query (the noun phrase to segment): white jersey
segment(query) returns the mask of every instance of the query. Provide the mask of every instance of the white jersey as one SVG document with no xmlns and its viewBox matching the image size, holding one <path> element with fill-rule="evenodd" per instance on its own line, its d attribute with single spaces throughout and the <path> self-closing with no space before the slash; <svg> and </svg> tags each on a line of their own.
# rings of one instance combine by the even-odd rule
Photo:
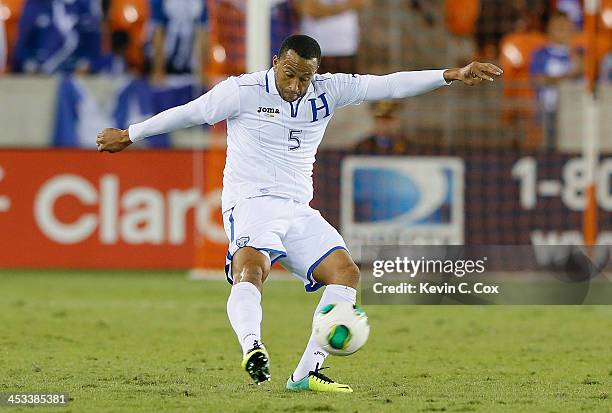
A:
<svg viewBox="0 0 612 413">
<path fill-rule="evenodd" d="M 229 78 L 214 87 L 211 99 L 206 104 L 206 112 L 214 110 L 214 117 L 220 120 L 227 117 L 228 149 L 223 181 L 222 211 L 230 209 L 241 199 L 267 195 L 289 198 L 301 203 L 309 203 L 313 196 L 313 186 L 312 175 L 316 152 L 335 109 L 351 104 L 358 104 L 363 101 L 367 90 L 367 77 L 358 75 L 338 74 L 315 75 L 305 95 L 295 102 L 287 102 L 280 97 L 275 85 L 274 70 L 270 70 Z"/>
<path fill-rule="evenodd" d="M 277 92 L 273 68 L 265 71 L 229 78 L 221 82 L 204 95 L 184 105 L 169 109 L 147 120 L 129 127 L 129 139 L 136 142 L 150 136 L 204 123 L 213 124 L 228 119 L 228 149 L 223 181 L 222 210 L 226 211 L 234 207 L 239 200 L 267 195 L 291 199 L 307 205 L 313 197 L 312 174 L 316 152 L 335 109 L 352 104 L 359 104 L 365 100 L 395 99 L 418 95 L 448 84 L 444 78 L 444 70 L 400 72 L 382 76 L 347 74 L 315 74 L 304 96 L 295 102 L 285 102 Z"/>
</svg>

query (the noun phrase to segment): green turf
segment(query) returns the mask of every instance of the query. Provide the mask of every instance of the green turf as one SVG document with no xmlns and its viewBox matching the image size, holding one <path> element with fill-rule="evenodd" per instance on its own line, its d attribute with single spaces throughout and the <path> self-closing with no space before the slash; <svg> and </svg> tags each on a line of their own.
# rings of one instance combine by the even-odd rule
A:
<svg viewBox="0 0 612 413">
<path fill-rule="evenodd" d="M 356 392 L 350 395 L 296 394 L 285 391 L 283 387 L 305 344 L 313 309 L 320 294 L 305 294 L 299 282 L 269 282 L 264 293 L 264 337 L 271 356 L 273 380 L 268 386 L 254 387 L 240 367 L 240 352 L 224 310 L 229 285 L 219 281 L 187 281 L 183 274 L 83 273 L 0 272 L 0 392 L 68 392 L 73 399 L 68 409 L 50 408 L 49 412 L 135 411 L 329 412 L 612 412 L 612 307 L 451 307 L 365 306 L 373 332 L 365 348 L 351 357 L 328 359 L 329 376 L 352 385 Z M 27 411 L 31 408 L 0 408 L 4 411 Z"/>
</svg>

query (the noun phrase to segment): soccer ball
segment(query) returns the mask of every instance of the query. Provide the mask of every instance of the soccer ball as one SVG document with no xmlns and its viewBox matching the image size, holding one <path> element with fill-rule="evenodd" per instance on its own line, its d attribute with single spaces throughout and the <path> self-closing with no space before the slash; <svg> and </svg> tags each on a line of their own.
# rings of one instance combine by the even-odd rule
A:
<svg viewBox="0 0 612 413">
<path fill-rule="evenodd" d="M 357 351 L 364 345 L 368 338 L 370 329 L 367 317 L 365 313 L 360 307 L 347 302 L 341 302 L 334 304 L 329 304 L 320 310 L 316 315 L 313 321 L 313 333 L 318 344 L 325 350 L 331 354 L 344 356 L 349 355 Z"/>
</svg>

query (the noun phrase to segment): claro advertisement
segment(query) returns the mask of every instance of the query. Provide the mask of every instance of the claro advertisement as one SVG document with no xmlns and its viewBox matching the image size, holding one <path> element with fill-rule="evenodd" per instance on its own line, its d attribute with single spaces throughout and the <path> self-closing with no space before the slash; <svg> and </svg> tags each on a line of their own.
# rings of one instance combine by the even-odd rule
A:
<svg viewBox="0 0 612 413">
<path fill-rule="evenodd" d="M 213 152 L 149 151 L 130 151 L 116 155 L 102 154 L 92 151 L 20 151 L 0 151 L 0 262 L 2 267 L 153 268 L 188 268 L 193 266 L 197 251 L 201 251 L 204 265 L 222 267 L 227 242 L 220 219 L 221 166 L 216 162 L 217 154 Z"/>
</svg>

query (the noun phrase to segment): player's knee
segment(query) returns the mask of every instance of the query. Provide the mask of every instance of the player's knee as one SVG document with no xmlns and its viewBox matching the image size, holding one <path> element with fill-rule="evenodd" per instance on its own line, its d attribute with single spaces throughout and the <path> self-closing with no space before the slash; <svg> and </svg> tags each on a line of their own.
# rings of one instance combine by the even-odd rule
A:
<svg viewBox="0 0 612 413">
<path fill-rule="evenodd" d="M 236 270 L 237 274 L 234 274 L 234 283 L 243 282 L 251 282 L 257 286 L 261 286 L 265 278 L 266 273 L 266 269 L 260 263 L 255 260 L 247 260 L 242 263 L 241 267 Z"/>
<path fill-rule="evenodd" d="M 248 247 L 240 249 L 234 256 L 232 263 L 232 275 L 234 280 L 234 284 L 241 282 L 250 282 L 259 288 L 261 288 L 270 269 L 270 266 L 268 258 L 255 249 Z"/>
</svg>

